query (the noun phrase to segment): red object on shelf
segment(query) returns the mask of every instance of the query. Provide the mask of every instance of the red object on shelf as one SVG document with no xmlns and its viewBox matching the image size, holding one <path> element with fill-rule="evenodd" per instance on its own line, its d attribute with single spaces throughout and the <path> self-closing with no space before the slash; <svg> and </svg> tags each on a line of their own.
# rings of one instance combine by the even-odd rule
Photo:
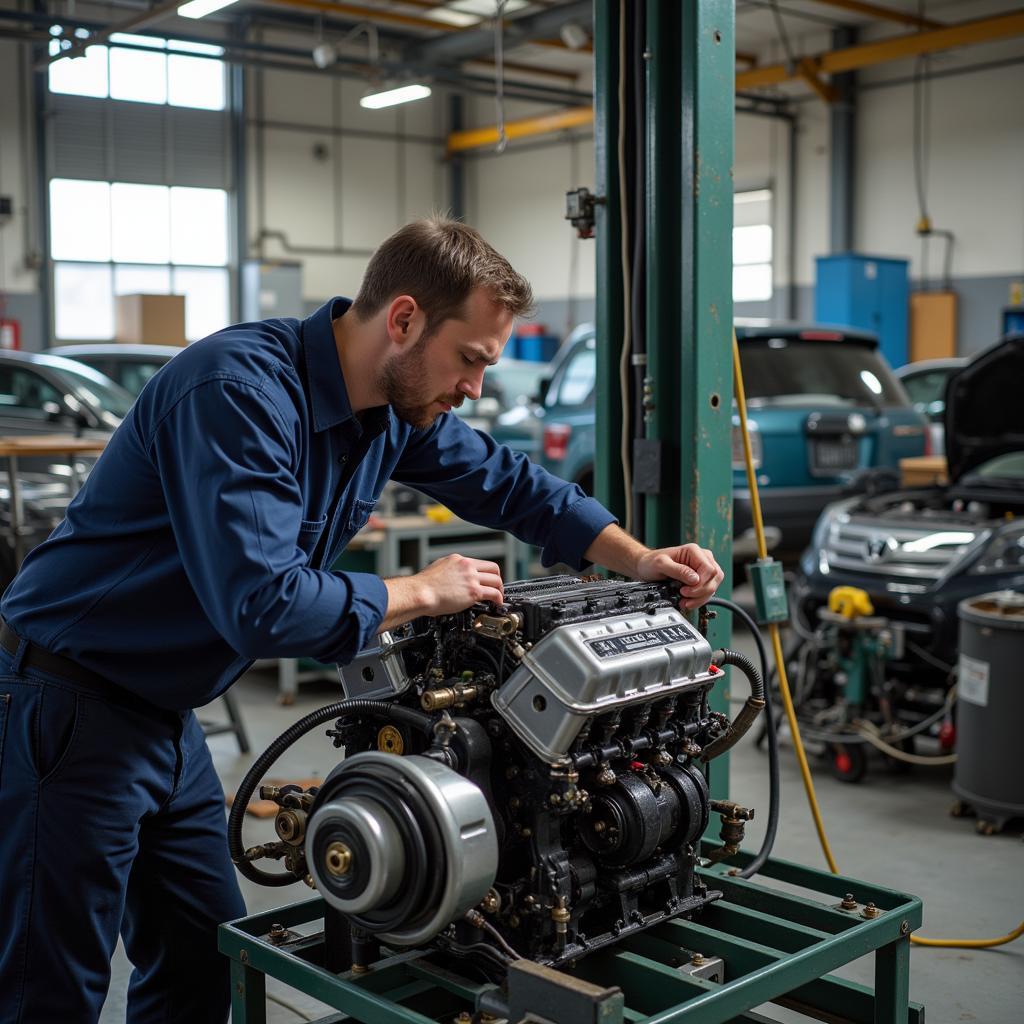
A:
<svg viewBox="0 0 1024 1024">
<path fill-rule="evenodd" d="M 566 458 L 572 430 L 571 426 L 567 424 L 553 424 L 545 427 L 543 434 L 543 450 L 546 458 L 553 461 L 560 461 Z"/>
<path fill-rule="evenodd" d="M 20 350 L 21 346 L 20 341 L 20 321 L 12 319 L 0 319 L 0 348 Z"/>
</svg>

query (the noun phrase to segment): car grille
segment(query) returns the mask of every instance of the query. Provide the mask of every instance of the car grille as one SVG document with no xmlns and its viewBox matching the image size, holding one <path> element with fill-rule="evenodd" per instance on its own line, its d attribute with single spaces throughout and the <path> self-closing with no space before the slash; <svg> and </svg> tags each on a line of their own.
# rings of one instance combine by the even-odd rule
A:
<svg viewBox="0 0 1024 1024">
<path fill-rule="evenodd" d="M 982 542 L 988 530 L 958 525 L 945 531 L 940 525 L 929 525 L 926 529 L 906 524 L 862 521 L 842 516 L 831 523 L 825 545 L 825 552 L 829 565 L 837 568 L 878 574 L 927 584 L 938 580 L 969 551 Z"/>
</svg>

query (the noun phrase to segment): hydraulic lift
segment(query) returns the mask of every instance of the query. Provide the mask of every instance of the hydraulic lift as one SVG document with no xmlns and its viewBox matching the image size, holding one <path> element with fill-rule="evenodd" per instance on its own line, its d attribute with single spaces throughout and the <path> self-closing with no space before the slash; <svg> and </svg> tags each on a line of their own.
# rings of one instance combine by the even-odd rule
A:
<svg viewBox="0 0 1024 1024">
<path fill-rule="evenodd" d="M 593 209 L 597 254 L 598 377 L 596 495 L 624 521 L 629 500 L 635 530 L 652 546 L 668 546 L 688 537 L 713 550 L 722 566 L 731 565 L 732 245 L 734 102 L 734 6 L 731 0 L 594 0 L 596 202 Z M 417 949 L 387 956 L 359 974 L 332 963 L 322 900 L 315 899 L 221 926 L 220 949 L 232 959 L 233 1024 L 261 1024 L 265 1019 L 265 975 L 276 978 L 340 1010 L 323 1022 L 355 1020 L 373 1024 L 427 1024 L 432 1021 L 545 1020 L 562 1024 L 711 1024 L 768 1021 L 752 1009 L 766 1002 L 783 1003 L 817 1020 L 863 1024 L 924 1024 L 924 1007 L 909 1002 L 909 935 L 921 922 L 921 902 L 912 896 L 784 861 L 770 859 L 752 881 L 729 874 L 752 859 L 744 853 L 701 872 L 723 896 L 694 919 L 665 923 L 579 961 L 573 971 L 553 972 L 525 960 L 511 965 L 507 996 Z M 632 496 L 623 487 L 621 372 L 625 330 L 644 340 L 626 358 L 633 394 Z M 872 951 L 876 957 L 874 991 L 828 974 Z M 728 772 L 725 757 L 715 761 L 712 796 L 728 797 Z M 711 624 L 713 646 L 728 646 L 727 628 L 721 619 Z M 715 687 L 716 710 L 728 710 L 728 687 Z M 631 252 L 631 276 L 622 273 L 622 251 Z M 705 853 L 719 844 L 704 840 Z"/>
</svg>

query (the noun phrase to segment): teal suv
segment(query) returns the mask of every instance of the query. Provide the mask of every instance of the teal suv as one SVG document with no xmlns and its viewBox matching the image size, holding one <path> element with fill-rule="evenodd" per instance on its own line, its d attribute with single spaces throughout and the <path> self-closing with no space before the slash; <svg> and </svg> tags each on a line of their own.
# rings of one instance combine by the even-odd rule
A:
<svg viewBox="0 0 1024 1024">
<path fill-rule="evenodd" d="M 798 553 L 807 543 L 822 508 L 849 493 L 896 484 L 900 458 L 925 454 L 928 444 L 927 421 L 914 407 L 881 353 L 875 335 L 847 328 L 737 321 L 753 454 L 765 520 L 784 551 Z M 563 345 L 529 415 L 521 408 L 507 421 L 497 420 L 495 437 L 527 451 L 551 471 L 591 492 L 593 485 L 595 434 L 596 334 L 591 325 L 577 328 Z M 738 414 L 733 415 L 734 525 L 739 538 L 751 527 L 751 505 L 743 461 Z"/>
</svg>

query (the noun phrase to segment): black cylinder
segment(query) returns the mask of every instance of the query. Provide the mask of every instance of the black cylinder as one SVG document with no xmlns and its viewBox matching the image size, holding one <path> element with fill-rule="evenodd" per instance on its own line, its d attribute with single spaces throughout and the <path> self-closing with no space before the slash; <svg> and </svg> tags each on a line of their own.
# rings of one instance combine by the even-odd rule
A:
<svg viewBox="0 0 1024 1024">
<path fill-rule="evenodd" d="M 1010 591 L 966 599 L 959 604 L 959 645 L 960 649 L 957 720 L 957 759 L 952 787 L 957 796 L 972 805 L 979 816 L 1001 826 L 1012 817 L 1024 816 L 1024 774 L 1020 767 L 1020 736 L 1024 715 L 1024 688 L 1020 666 L 1024 663 L 1024 596 Z"/>
</svg>

